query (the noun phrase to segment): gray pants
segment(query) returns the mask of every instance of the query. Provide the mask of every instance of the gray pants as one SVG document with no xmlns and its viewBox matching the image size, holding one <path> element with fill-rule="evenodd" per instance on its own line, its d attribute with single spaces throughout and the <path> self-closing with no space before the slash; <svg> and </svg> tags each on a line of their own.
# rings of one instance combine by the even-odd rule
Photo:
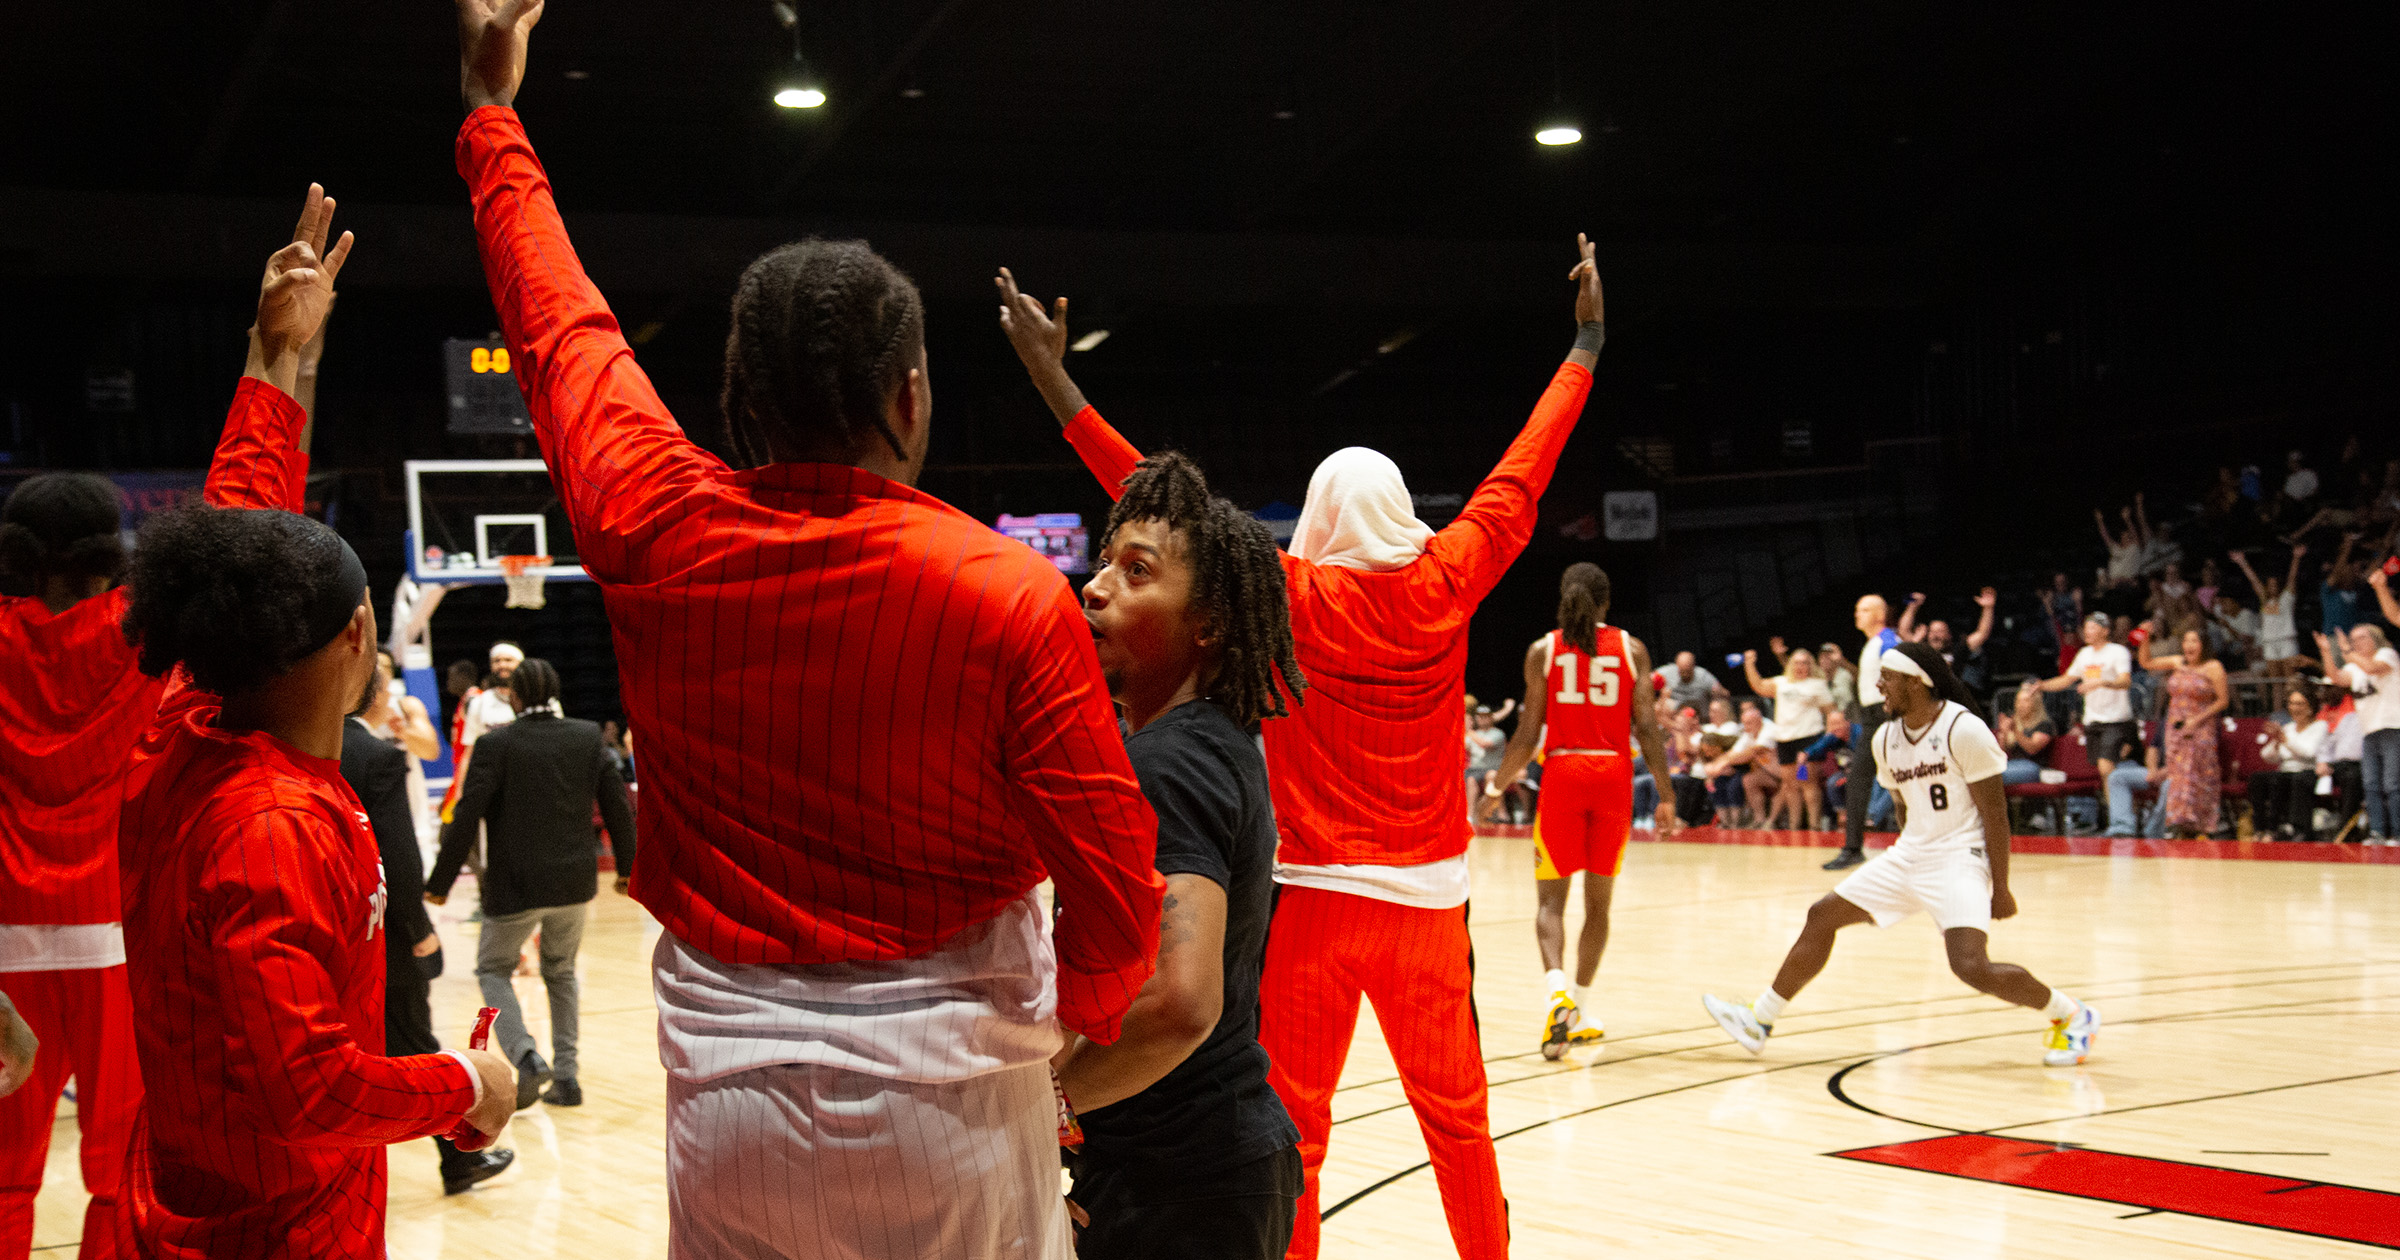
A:
<svg viewBox="0 0 2400 1260">
<path fill-rule="evenodd" d="M 514 990 L 512 978 L 520 952 L 528 936 L 540 930 L 540 971 L 550 1006 L 555 1076 L 564 1079 L 575 1079 L 578 1030 L 578 983 L 575 968 L 589 903 L 534 909 L 503 916 L 486 915 L 477 952 L 477 976 L 484 1003 L 499 1010 L 495 1030 L 503 1053 L 513 1065 L 538 1047 L 526 1027 Z"/>
<path fill-rule="evenodd" d="M 895 1260 L 940 1257 L 1072 1260 L 1073 1248 L 1059 1180 L 1055 1102 L 1046 1065 L 1038 1063 L 952 1082 L 922 1083 L 891 1080 L 819 1066 L 764 1066 L 699 1084 L 667 1077 L 667 1137 L 671 1260 L 807 1257 L 813 1260 Z"/>
</svg>

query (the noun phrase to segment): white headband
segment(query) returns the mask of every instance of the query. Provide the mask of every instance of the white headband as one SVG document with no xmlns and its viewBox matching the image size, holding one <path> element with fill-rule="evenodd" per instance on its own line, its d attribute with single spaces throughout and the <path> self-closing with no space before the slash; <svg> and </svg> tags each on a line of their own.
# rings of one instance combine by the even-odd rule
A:
<svg viewBox="0 0 2400 1260">
<path fill-rule="evenodd" d="M 1882 673 L 1900 673 L 1915 677 L 1930 686 L 1933 682 L 1926 670 L 1911 657 L 1893 649 L 1882 654 L 1879 668 Z"/>
</svg>

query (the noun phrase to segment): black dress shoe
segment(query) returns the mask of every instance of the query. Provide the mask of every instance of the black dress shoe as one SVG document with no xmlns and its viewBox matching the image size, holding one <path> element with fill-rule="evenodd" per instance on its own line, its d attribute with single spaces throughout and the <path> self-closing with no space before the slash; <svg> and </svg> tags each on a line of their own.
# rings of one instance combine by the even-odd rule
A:
<svg viewBox="0 0 2400 1260">
<path fill-rule="evenodd" d="M 511 1166 L 515 1158 L 514 1150 L 500 1149 L 471 1153 L 460 1153 L 455 1161 L 445 1160 L 442 1172 L 445 1195 L 457 1195 L 497 1175 Z"/>
<path fill-rule="evenodd" d="M 552 1106 L 569 1107 L 582 1105 L 583 1098 L 578 1081 L 571 1077 L 556 1077 L 548 1089 L 541 1094 L 541 1101 Z"/>
<path fill-rule="evenodd" d="M 517 1062 L 518 1077 L 515 1110 L 520 1111 L 527 1109 L 539 1100 L 543 1087 L 551 1082 L 553 1075 L 550 1067 L 536 1050 L 529 1050 Z"/>
<path fill-rule="evenodd" d="M 1865 860 L 1863 852 L 1859 850 L 1844 848 L 1834 858 L 1823 864 L 1822 869 L 1830 871 L 1845 870 L 1862 864 Z"/>
</svg>

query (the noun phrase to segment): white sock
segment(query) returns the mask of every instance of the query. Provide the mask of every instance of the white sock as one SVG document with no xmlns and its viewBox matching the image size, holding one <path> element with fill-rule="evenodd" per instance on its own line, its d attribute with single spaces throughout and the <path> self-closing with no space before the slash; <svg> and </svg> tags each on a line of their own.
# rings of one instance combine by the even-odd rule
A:
<svg viewBox="0 0 2400 1260">
<path fill-rule="evenodd" d="M 1762 1025 L 1771 1025 L 1778 1019 L 1786 1004 L 1786 1000 L 1769 987 L 1752 1004 L 1753 1015 Z"/>
<path fill-rule="evenodd" d="M 1572 987 L 1572 998 L 1579 1009 L 1588 1009 L 1589 1003 L 1587 986 L 1579 984 Z"/>
<path fill-rule="evenodd" d="M 2080 1003 L 2060 990 L 2053 988 L 2048 1002 L 2042 1009 L 2042 1014 L 2053 1022 L 2064 1022 L 2074 1017 L 2081 1009 Z"/>
<path fill-rule="evenodd" d="M 1568 991 L 1570 986 L 1565 972 L 1560 969 L 1551 969 L 1546 972 L 1545 980 L 1550 992 L 1554 994 Z"/>
</svg>

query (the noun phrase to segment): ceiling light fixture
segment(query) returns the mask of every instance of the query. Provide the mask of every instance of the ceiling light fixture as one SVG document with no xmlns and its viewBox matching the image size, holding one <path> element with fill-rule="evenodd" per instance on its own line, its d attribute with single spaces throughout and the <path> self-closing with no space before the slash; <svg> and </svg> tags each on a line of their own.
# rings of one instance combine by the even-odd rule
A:
<svg viewBox="0 0 2400 1260">
<path fill-rule="evenodd" d="M 809 64 L 803 53 L 796 9 L 784 0 L 777 0 L 771 6 L 776 19 L 792 33 L 792 59 L 785 72 L 776 79 L 772 96 L 773 103 L 782 108 L 799 110 L 819 108 L 827 103 L 828 97 L 822 81 Z"/>
<path fill-rule="evenodd" d="M 1552 34 L 1549 44 L 1552 57 L 1553 99 L 1550 119 L 1538 128 L 1534 135 L 1538 144 L 1551 147 L 1569 146 L 1579 143 L 1583 138 L 1581 129 L 1566 112 L 1563 103 L 1563 68 L 1560 50 L 1562 32 L 1557 3 L 1551 6 Z"/>
<path fill-rule="evenodd" d="M 1582 138 L 1582 133 L 1574 126 L 1563 123 L 1543 127 L 1534 134 L 1538 143 L 1548 146 L 1563 146 L 1577 144 Z"/>
<path fill-rule="evenodd" d="M 1084 334 L 1072 343 L 1071 350 L 1079 352 L 1089 351 L 1099 346 L 1111 335 L 1108 329 L 1095 329 Z"/>
</svg>

